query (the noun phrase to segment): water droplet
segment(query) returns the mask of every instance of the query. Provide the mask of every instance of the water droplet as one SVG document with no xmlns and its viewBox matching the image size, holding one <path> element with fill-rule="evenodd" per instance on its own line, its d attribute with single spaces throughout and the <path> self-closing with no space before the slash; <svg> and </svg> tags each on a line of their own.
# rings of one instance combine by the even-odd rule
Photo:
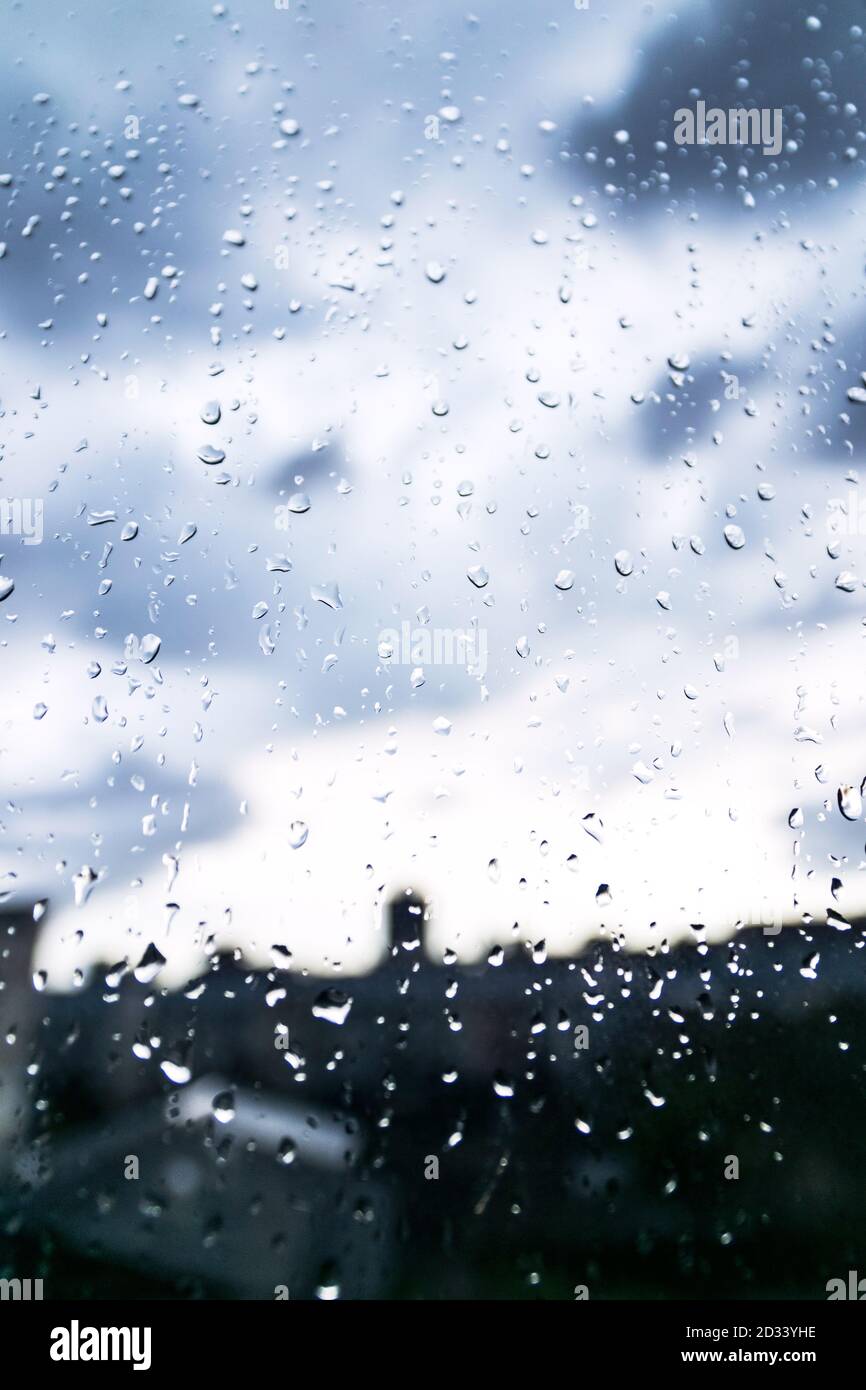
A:
<svg viewBox="0 0 866 1390">
<path fill-rule="evenodd" d="M 312 1007 L 313 1017 L 329 1022 L 337 1026 L 342 1026 L 351 1011 L 353 1000 L 351 996 L 336 988 L 328 988 L 318 995 Z"/>
<path fill-rule="evenodd" d="M 160 1068 L 169 1081 L 177 1085 L 183 1085 L 188 1083 L 191 1078 L 191 1072 L 190 1068 L 179 1062 L 166 1058 L 161 1061 Z"/>
<path fill-rule="evenodd" d="M 205 465 L 217 465 L 223 462 L 226 456 L 225 451 L 210 444 L 205 444 L 198 452 L 198 457 Z"/>
<path fill-rule="evenodd" d="M 644 1086 L 643 1094 L 650 1104 L 655 1108 L 662 1108 L 666 1103 L 664 1098 L 652 1092 L 649 1086 Z"/>
<path fill-rule="evenodd" d="M 837 799 L 840 812 L 847 820 L 858 820 L 863 814 L 863 805 L 860 790 L 845 783 L 838 788 Z"/>
<path fill-rule="evenodd" d="M 148 984 L 152 982 L 166 963 L 166 959 L 152 941 L 147 947 L 133 973 L 136 979 L 141 983 Z"/>
<path fill-rule="evenodd" d="M 143 636 L 139 645 L 139 656 L 141 661 L 145 664 L 150 664 L 155 659 L 159 652 L 161 645 L 161 639 L 156 635 L 152 633 L 148 633 Z"/>
<path fill-rule="evenodd" d="M 738 525 L 733 524 L 729 524 L 724 527 L 724 537 L 728 545 L 731 549 L 738 550 L 745 546 L 745 536 L 742 530 Z"/>
<path fill-rule="evenodd" d="M 97 880 L 97 875 L 91 867 L 85 865 L 73 877 L 73 885 L 74 899 L 76 907 L 81 907 L 86 903 Z"/>
<path fill-rule="evenodd" d="M 230 1090 L 226 1090 L 217 1094 L 212 1101 L 212 1113 L 217 1121 L 224 1124 L 228 1123 L 235 1117 L 235 1100 L 234 1093 Z"/>
<path fill-rule="evenodd" d="M 342 609 L 343 604 L 338 585 L 335 581 L 330 581 L 311 586 L 310 591 L 311 597 L 315 600 L 334 610 Z"/>
<path fill-rule="evenodd" d="M 309 827 L 304 821 L 296 820 L 291 823 L 290 828 L 290 843 L 292 848 L 297 849 L 301 848 L 306 843 L 309 833 Z"/>
</svg>

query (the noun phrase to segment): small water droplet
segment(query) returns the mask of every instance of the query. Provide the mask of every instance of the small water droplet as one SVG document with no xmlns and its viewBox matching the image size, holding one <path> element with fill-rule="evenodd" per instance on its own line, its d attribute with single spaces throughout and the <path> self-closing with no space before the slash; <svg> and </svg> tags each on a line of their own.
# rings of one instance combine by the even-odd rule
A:
<svg viewBox="0 0 866 1390">
<path fill-rule="evenodd" d="M 291 1138 L 284 1138 L 280 1143 L 277 1152 L 277 1159 L 281 1164 L 288 1166 L 294 1161 L 297 1151 L 297 1145 Z"/>
<path fill-rule="evenodd" d="M 291 823 L 289 832 L 290 844 L 293 849 L 299 849 L 306 843 L 309 833 L 309 828 L 306 822 L 300 820 L 296 820 Z"/>
<path fill-rule="evenodd" d="M 235 1100 L 234 1093 L 230 1090 L 226 1090 L 217 1094 L 212 1101 L 212 1113 L 217 1121 L 224 1124 L 229 1122 L 235 1117 Z"/>
</svg>

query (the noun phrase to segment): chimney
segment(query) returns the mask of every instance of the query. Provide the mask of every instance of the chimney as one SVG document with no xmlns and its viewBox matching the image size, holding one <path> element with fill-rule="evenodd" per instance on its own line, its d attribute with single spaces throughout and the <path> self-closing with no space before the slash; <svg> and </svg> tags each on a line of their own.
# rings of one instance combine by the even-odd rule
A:
<svg viewBox="0 0 866 1390">
<path fill-rule="evenodd" d="M 26 1070 L 32 1059 L 38 1008 L 38 997 L 33 988 L 31 966 L 36 930 L 31 909 L 0 912 L 0 1172 L 9 1159 L 10 1144 L 29 1130 L 29 1109 L 26 1091 L 27 1077 Z"/>
<path fill-rule="evenodd" d="M 408 889 L 393 900 L 389 910 L 389 955 L 400 960 L 407 954 L 411 954 L 417 959 L 423 959 L 425 955 L 425 938 L 426 904 L 412 889 Z"/>
</svg>

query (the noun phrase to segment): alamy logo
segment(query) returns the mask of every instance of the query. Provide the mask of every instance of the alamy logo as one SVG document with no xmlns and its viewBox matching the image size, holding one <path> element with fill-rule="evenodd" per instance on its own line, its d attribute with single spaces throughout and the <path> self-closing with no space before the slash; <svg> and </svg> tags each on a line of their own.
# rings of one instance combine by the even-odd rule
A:
<svg viewBox="0 0 866 1390">
<path fill-rule="evenodd" d="M 487 667 L 487 634 L 484 628 L 456 629 L 421 626 L 413 628 L 408 621 L 403 621 L 399 630 L 391 628 L 380 632 L 378 638 L 378 654 L 384 662 L 422 667 L 428 665 L 464 665 L 470 673 L 484 677 Z"/>
<path fill-rule="evenodd" d="M 861 497 L 856 489 L 850 489 L 846 498 L 832 498 L 828 500 L 827 529 L 831 536 L 839 537 L 850 536 L 861 536 L 866 534 L 866 498 Z"/>
<path fill-rule="evenodd" d="M 0 1279 L 0 1300 L 24 1301 L 43 1300 L 43 1279 L 32 1280 L 28 1278 L 23 1280 L 17 1278 L 9 1279 Z"/>
<path fill-rule="evenodd" d="M 77 1319 L 73 1319 L 70 1327 L 58 1326 L 51 1330 L 50 1358 L 55 1361 L 132 1361 L 134 1370 L 148 1370 L 151 1365 L 151 1327 L 81 1327 Z"/>
<path fill-rule="evenodd" d="M 761 146 L 765 156 L 777 156 L 782 150 L 782 108 L 734 108 L 727 111 L 717 108 L 707 109 L 705 101 L 699 100 L 694 111 L 689 108 L 679 108 L 674 115 L 674 140 L 677 145 L 740 145 Z"/>
<path fill-rule="evenodd" d="M 863 1301 L 866 1297 L 866 1278 L 858 1278 L 858 1271 L 848 1270 L 847 1284 L 843 1278 L 831 1278 L 825 1286 L 829 1301 L 848 1300 Z"/>
<path fill-rule="evenodd" d="M 1 498 L 0 503 L 0 535 L 14 535 L 23 537 L 25 546 L 40 544 L 43 539 L 43 502 L 41 498 Z"/>
</svg>

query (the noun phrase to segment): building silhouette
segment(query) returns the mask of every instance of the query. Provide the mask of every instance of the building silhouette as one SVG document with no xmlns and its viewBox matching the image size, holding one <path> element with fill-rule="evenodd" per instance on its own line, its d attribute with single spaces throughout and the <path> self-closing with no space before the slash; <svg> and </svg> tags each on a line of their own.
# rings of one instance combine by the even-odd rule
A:
<svg viewBox="0 0 866 1390">
<path fill-rule="evenodd" d="M 0 1112 L 4 1133 L 0 1203 L 5 1220 L 36 1244 L 48 1237 L 97 1266 L 118 1266 L 185 1291 L 262 1298 L 283 1287 L 293 1296 L 473 1293 L 475 1270 L 499 1263 L 517 1268 L 533 1252 L 584 1285 L 586 1268 L 615 1270 L 646 1241 L 717 1245 L 720 1224 L 780 1250 L 820 1231 L 839 1259 L 862 1199 L 856 1169 L 864 1141 L 851 1135 L 846 1116 L 862 1094 L 862 933 L 789 928 L 776 938 L 751 929 L 720 945 L 683 944 L 633 956 L 602 940 L 574 959 L 549 959 L 542 944 L 496 951 L 478 965 L 432 960 L 424 949 L 425 906 L 407 896 L 392 907 L 388 948 L 378 969 L 363 977 L 318 977 L 285 964 L 267 971 L 248 970 L 237 952 L 215 956 L 203 977 L 173 994 L 121 972 L 98 974 L 71 996 L 39 992 L 31 982 L 33 924 L 26 914 L 7 916 L 0 927 Z M 827 1016 L 843 1017 L 848 1050 L 840 1051 Z M 738 1155 L 739 1182 L 719 1178 L 727 1155 Z"/>
</svg>

